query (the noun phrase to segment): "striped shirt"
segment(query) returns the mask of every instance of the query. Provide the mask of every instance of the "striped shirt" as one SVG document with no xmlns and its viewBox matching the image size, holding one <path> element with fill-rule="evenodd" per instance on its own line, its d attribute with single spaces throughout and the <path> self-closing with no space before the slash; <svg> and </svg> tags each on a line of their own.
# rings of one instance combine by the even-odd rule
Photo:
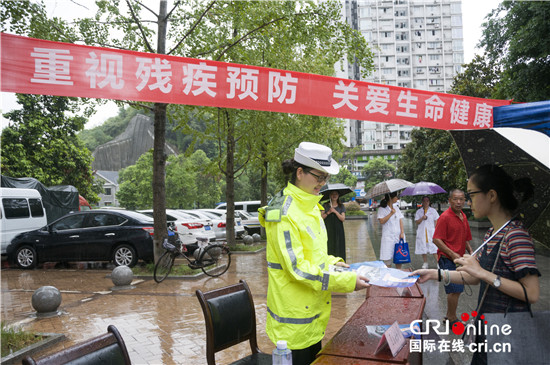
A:
<svg viewBox="0 0 550 365">
<path fill-rule="evenodd" d="M 488 242 L 486 247 L 482 251 L 480 259 L 481 266 L 486 270 L 491 272 L 496 254 L 493 249 L 499 250 L 496 246 L 499 242 L 502 246 L 497 264 L 494 271 L 495 274 L 507 279 L 518 281 L 523 277 L 531 274 L 540 276 L 535 260 L 534 246 L 530 236 L 520 221 L 514 220 L 509 223 L 507 227 L 500 232 Z M 492 286 L 489 286 L 488 292 L 480 312 L 485 313 L 504 313 L 507 309 L 511 312 L 522 311 L 526 311 L 527 307 L 525 301 L 520 301 L 505 294 Z M 493 233 L 493 227 L 485 235 L 484 241 L 488 239 Z M 482 282 L 480 288 L 480 300 L 485 287 L 486 283 Z"/>
</svg>

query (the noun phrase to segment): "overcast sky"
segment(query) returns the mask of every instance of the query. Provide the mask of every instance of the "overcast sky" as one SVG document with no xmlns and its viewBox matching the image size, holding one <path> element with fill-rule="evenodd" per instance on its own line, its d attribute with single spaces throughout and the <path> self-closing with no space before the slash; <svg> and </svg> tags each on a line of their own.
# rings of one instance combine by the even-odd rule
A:
<svg viewBox="0 0 550 365">
<path fill-rule="evenodd" d="M 497 7 L 500 2 L 499 0 L 462 0 L 464 44 L 464 62 L 468 64 L 476 53 L 482 53 L 479 49 L 475 48 L 478 43 L 481 36 L 481 25 L 484 21 L 484 17 L 493 9 Z M 86 0 L 44 0 L 49 16 L 56 16 L 67 20 L 74 19 L 74 16 L 83 17 L 88 12 L 91 17 L 95 12 L 95 5 L 92 1 Z M 105 120 L 118 114 L 118 109 L 114 103 L 110 102 L 106 105 L 101 107 L 99 111 L 93 116 L 87 124 L 85 128 L 90 128 L 102 124 Z M 15 94 L 11 93 L 1 93 L 2 103 L 1 108 L 3 113 L 19 107 L 15 100 Z M 547 165 L 550 158 L 546 152 L 544 158 Z M 5 120 L 2 116 L 2 126 L 5 126 Z M 78 4 L 85 4 L 85 7 L 77 5 Z"/>
</svg>

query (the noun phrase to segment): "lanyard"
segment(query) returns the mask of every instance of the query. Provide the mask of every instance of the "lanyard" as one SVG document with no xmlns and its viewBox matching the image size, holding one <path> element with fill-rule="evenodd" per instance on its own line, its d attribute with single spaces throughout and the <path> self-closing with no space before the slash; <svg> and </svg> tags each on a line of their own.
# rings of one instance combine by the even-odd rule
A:
<svg viewBox="0 0 550 365">
<path fill-rule="evenodd" d="M 505 227 L 510 223 L 513 218 L 508 221 L 502 226 L 485 241 L 472 253 L 472 256 L 475 256 L 481 248 L 482 248 L 494 237 Z"/>
</svg>

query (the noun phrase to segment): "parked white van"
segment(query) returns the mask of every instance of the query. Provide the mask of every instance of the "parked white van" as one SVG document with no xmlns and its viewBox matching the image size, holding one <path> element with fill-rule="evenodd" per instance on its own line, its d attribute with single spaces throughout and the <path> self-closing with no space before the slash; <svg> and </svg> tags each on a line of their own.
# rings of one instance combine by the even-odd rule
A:
<svg viewBox="0 0 550 365">
<path fill-rule="evenodd" d="M 254 217 L 258 217 L 258 210 L 261 206 L 261 201 L 259 200 L 255 200 L 257 201 L 241 201 L 235 202 L 235 210 L 243 210 L 247 212 Z M 215 209 L 218 209 L 227 210 L 227 203 L 224 202 L 216 206 Z"/>
<path fill-rule="evenodd" d="M 0 227 L 1 237 L 1 254 L 5 256 L 7 247 L 15 236 L 21 233 L 41 228 L 47 225 L 47 217 L 40 193 L 36 189 L 13 188 L 1 188 L 1 200 L 0 209 L 1 223 Z"/>
</svg>

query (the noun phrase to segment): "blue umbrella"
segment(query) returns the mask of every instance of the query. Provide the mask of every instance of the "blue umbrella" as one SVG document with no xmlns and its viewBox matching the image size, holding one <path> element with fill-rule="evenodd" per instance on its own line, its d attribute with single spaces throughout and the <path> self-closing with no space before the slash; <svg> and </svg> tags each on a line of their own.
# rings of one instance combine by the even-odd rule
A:
<svg viewBox="0 0 550 365">
<path fill-rule="evenodd" d="M 400 195 L 403 196 L 428 195 L 442 193 L 446 193 L 446 191 L 438 185 L 434 183 L 428 182 L 419 182 L 406 188 L 402 191 Z"/>
</svg>

